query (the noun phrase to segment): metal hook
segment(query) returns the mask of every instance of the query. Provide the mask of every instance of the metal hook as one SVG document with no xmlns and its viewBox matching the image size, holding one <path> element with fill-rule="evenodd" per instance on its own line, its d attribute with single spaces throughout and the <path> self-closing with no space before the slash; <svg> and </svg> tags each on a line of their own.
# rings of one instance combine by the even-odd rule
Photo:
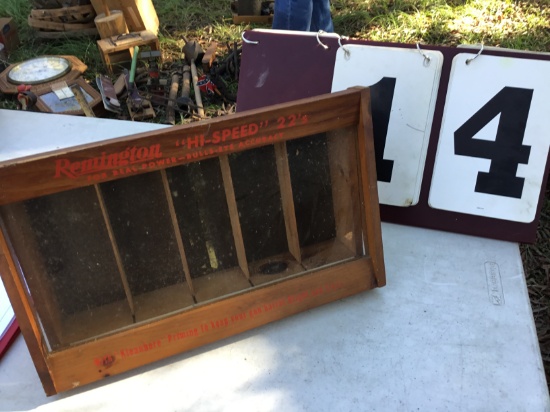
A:
<svg viewBox="0 0 550 412">
<path fill-rule="evenodd" d="M 247 40 L 244 36 L 244 34 L 246 33 L 242 32 L 241 37 L 244 42 L 250 44 L 259 44 L 259 41 L 255 41 Z"/>
<path fill-rule="evenodd" d="M 484 47 L 483 43 L 481 43 L 481 47 L 479 51 L 474 57 L 470 58 L 465 61 L 465 64 L 468 65 L 480 55 L 484 49 Z"/>
<path fill-rule="evenodd" d="M 342 36 L 338 35 L 338 43 L 340 47 L 344 50 L 344 57 L 348 60 L 351 54 L 351 53 L 341 42 L 342 39 L 347 40 L 350 38 L 346 36 Z"/>
<path fill-rule="evenodd" d="M 323 34 L 326 33 L 325 31 L 321 30 L 319 30 L 316 35 L 316 37 L 318 44 L 322 46 L 326 51 L 330 47 L 321 42 L 319 38 L 319 34 Z"/>
<path fill-rule="evenodd" d="M 431 59 L 420 47 L 420 43 L 418 42 L 417 41 L 416 45 L 418 52 L 424 57 L 424 61 L 423 62 L 424 66 L 429 66 Z"/>
</svg>

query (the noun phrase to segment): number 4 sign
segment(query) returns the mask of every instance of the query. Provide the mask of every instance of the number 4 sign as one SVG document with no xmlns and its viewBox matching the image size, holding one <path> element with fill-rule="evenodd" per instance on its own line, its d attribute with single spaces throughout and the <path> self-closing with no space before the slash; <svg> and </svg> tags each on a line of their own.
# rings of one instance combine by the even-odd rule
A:
<svg viewBox="0 0 550 412">
<path fill-rule="evenodd" d="M 548 155 L 550 138 L 550 77 L 550 61 L 517 59 L 506 57 L 462 53 L 454 56 L 429 197 L 429 205 L 434 208 L 519 222 L 529 223 L 535 219 L 538 201 L 542 188 Z"/>
</svg>

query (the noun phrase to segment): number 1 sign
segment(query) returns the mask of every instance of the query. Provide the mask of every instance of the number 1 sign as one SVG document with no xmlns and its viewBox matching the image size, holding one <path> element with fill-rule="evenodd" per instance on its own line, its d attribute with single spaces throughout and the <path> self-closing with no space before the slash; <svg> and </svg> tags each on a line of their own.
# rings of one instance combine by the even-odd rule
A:
<svg viewBox="0 0 550 412">
<path fill-rule="evenodd" d="M 547 77 L 550 72 L 550 61 L 515 59 L 507 57 L 476 55 L 461 53 L 454 57 L 429 198 L 429 205 L 434 208 L 525 223 L 532 222 L 535 218 L 548 156 L 549 145 L 550 117 L 548 111 L 550 104 L 550 82 Z"/>
<path fill-rule="evenodd" d="M 332 87 L 333 92 L 358 85 L 371 87 L 371 107 L 375 140 L 378 186 L 380 203 L 395 206 L 410 206 L 418 203 L 423 172 L 443 60 L 443 55 L 437 51 L 428 51 L 420 53 L 416 50 L 354 45 L 348 45 L 337 51 Z"/>
</svg>

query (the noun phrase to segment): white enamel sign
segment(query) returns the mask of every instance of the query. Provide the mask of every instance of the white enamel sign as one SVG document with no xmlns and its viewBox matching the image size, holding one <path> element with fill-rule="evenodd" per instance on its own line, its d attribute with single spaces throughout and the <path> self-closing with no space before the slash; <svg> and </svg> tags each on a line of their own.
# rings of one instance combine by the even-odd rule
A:
<svg viewBox="0 0 550 412">
<path fill-rule="evenodd" d="M 418 203 L 421 185 L 443 59 L 443 55 L 437 51 L 403 49 L 399 48 L 352 45 L 346 45 L 337 50 L 332 87 L 332 92 L 339 91 L 355 86 L 370 86 L 378 181 L 379 199 L 382 204 L 405 207 L 414 205 Z"/>
<path fill-rule="evenodd" d="M 455 56 L 453 60 L 429 198 L 429 205 L 433 208 L 525 223 L 532 222 L 535 218 L 547 161 L 550 141 L 550 61 L 520 59 L 483 55 L 463 53 Z"/>
</svg>

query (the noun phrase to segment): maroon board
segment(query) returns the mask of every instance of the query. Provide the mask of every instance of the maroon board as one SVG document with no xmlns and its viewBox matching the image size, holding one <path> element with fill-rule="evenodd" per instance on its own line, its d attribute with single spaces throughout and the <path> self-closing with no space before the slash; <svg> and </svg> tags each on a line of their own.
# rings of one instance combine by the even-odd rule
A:
<svg viewBox="0 0 550 412">
<path fill-rule="evenodd" d="M 243 33 L 244 38 L 237 100 L 238 112 L 331 92 L 336 56 L 339 45 L 338 39 L 333 35 L 322 35 L 317 38 L 315 34 L 294 32 L 281 32 L 266 30 L 254 30 Z M 381 204 L 381 217 L 383 221 L 517 242 L 535 242 L 538 223 L 548 181 L 550 153 L 547 158 L 535 219 L 531 223 L 526 223 L 436 209 L 429 206 L 428 200 L 449 80 L 453 58 L 460 53 L 479 50 L 422 45 L 422 49 L 440 51 L 444 58 L 422 182 L 419 202 L 414 206 L 404 208 Z M 524 59 L 550 61 L 550 55 L 506 50 L 484 49 L 483 55 L 502 56 Z M 352 44 L 414 49 L 417 45 L 386 43 L 356 40 L 340 41 L 344 44 Z M 318 41 L 329 47 L 323 47 Z"/>
</svg>

